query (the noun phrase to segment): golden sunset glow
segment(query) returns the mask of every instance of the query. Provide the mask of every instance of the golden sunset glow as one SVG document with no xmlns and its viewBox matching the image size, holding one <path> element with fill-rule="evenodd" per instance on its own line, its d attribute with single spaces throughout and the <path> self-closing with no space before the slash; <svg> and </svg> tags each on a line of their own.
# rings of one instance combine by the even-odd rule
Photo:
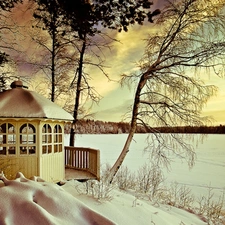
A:
<svg viewBox="0 0 225 225">
<path fill-rule="evenodd" d="M 153 24 L 144 24 L 146 25 L 130 27 L 128 32 L 123 32 L 119 33 L 114 31 L 110 31 L 109 35 L 120 42 L 113 42 L 110 49 L 105 49 L 104 52 L 105 70 L 111 80 L 108 80 L 99 70 L 87 67 L 86 69 L 92 78 L 90 82 L 91 86 L 94 86 L 97 91 L 102 97 L 100 103 L 92 106 L 91 112 L 94 113 L 94 119 L 106 121 L 121 121 L 131 105 L 132 106 L 135 87 L 134 86 L 129 89 L 128 87 L 121 87 L 118 82 L 122 74 L 129 74 L 135 71 L 138 71 L 137 63 L 141 58 L 145 48 L 145 40 L 148 36 L 149 33 L 157 29 L 157 26 Z M 203 111 L 203 116 L 210 116 L 214 117 L 214 125 L 225 124 L 225 81 L 224 77 L 218 77 L 214 76 L 204 77 L 206 83 L 216 85 L 218 88 L 217 96 L 212 97 Z M 14 9 L 14 18 L 20 25 L 29 26 L 28 22 L 31 17 L 30 11 L 23 11 L 23 7 L 20 6 Z M 18 40 L 23 48 L 27 49 L 27 52 L 34 57 L 39 57 L 37 47 L 32 44 L 32 42 L 23 39 L 18 36 Z M 23 76 L 30 76 L 30 69 L 29 65 L 18 64 L 16 75 Z M 163 8 L 163 1 L 157 0 L 159 1 L 154 1 L 154 8 Z M 33 83 L 37 84 L 35 77 L 35 82 L 33 82 L 31 88 L 38 89 Z M 30 31 L 30 28 L 23 30 L 24 33 Z"/>
<path fill-rule="evenodd" d="M 148 26 L 138 27 L 133 27 L 129 32 L 125 33 L 118 34 L 117 37 L 122 43 L 115 43 L 112 49 L 113 54 L 108 53 L 106 59 L 107 57 L 107 62 L 110 67 L 107 71 L 111 78 L 112 77 L 118 79 L 120 75 L 124 73 L 128 74 L 139 70 L 136 66 L 136 62 L 141 58 L 146 44 L 144 39 L 147 37 L 147 33 L 152 31 L 150 29 L 157 29 L 153 25 Z M 101 94 L 101 86 L 104 91 L 103 97 L 104 96 L 99 105 L 93 107 L 93 111 L 96 112 L 95 118 L 99 120 L 114 121 L 119 121 L 124 118 L 124 114 L 128 111 L 129 106 L 133 103 L 134 89 L 130 89 L 126 87 L 122 88 L 118 85 L 105 82 L 104 77 L 102 80 L 99 76 L 99 80 L 96 80 L 96 85 L 100 87 L 99 90 Z M 213 75 L 211 76 L 207 74 L 201 76 L 206 84 L 210 85 L 214 85 L 218 87 L 218 93 L 210 99 L 204 109 L 202 115 L 207 116 L 213 117 L 213 124 L 216 125 L 225 124 L 225 77 L 220 77 Z M 108 86 L 112 88 L 107 88 Z"/>
</svg>

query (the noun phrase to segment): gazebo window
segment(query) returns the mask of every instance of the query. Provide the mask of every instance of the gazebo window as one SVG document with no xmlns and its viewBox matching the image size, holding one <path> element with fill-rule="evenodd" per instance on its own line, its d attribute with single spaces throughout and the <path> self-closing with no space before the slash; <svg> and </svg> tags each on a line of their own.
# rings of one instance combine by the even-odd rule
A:
<svg viewBox="0 0 225 225">
<path fill-rule="evenodd" d="M 42 128 L 42 152 L 43 154 L 47 154 L 52 153 L 52 129 L 50 125 L 48 124 L 44 124 L 44 126 Z"/>
<path fill-rule="evenodd" d="M 56 126 L 55 124 L 54 131 L 54 150 L 55 154 L 57 152 L 62 152 L 62 129 L 60 125 L 58 123 Z"/>
<path fill-rule="evenodd" d="M 16 153 L 16 137 L 15 126 L 10 123 L 5 123 L 0 125 L 0 155 L 15 155 Z"/>
<path fill-rule="evenodd" d="M 22 155 L 31 154 L 35 154 L 36 152 L 36 131 L 35 126 L 29 123 L 24 123 L 20 128 L 20 154 Z"/>
</svg>

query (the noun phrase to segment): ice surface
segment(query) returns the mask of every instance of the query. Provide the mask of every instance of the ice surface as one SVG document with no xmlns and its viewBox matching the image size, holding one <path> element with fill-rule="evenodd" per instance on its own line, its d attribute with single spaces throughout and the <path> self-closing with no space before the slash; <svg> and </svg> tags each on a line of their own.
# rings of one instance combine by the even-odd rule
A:
<svg viewBox="0 0 225 225">
<path fill-rule="evenodd" d="M 197 197 L 208 194 L 209 188 L 213 188 L 214 196 L 218 199 L 223 193 L 225 189 L 225 143 L 224 141 L 225 135 L 215 134 L 208 134 L 202 139 L 196 135 L 190 135 L 193 137 L 188 140 L 195 146 L 196 156 L 195 166 L 191 170 L 185 160 L 181 160 L 177 158 L 172 159 L 170 171 L 163 169 L 167 185 L 175 182 L 181 185 L 185 185 L 190 188 L 195 196 Z M 81 135 L 77 134 L 75 142 L 77 146 L 88 147 L 98 149 L 100 150 L 101 164 L 104 167 L 106 164 L 113 165 L 122 149 L 128 134 L 120 134 L 112 135 L 106 134 L 102 135 L 90 134 L 85 134 Z M 124 161 L 123 166 L 127 166 L 130 171 L 135 172 L 146 163 L 149 163 L 149 154 L 151 153 L 151 149 L 143 151 L 147 144 L 146 141 L 147 134 L 135 134 L 128 153 Z M 65 143 L 67 144 L 70 136 L 66 135 Z M 198 145 L 196 145 L 198 141 Z"/>
</svg>

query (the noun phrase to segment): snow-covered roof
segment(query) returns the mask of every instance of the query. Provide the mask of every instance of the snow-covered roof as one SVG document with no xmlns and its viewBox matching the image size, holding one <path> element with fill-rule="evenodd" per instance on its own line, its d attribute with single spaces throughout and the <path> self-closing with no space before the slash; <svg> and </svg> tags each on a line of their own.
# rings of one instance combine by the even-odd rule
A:
<svg viewBox="0 0 225 225">
<path fill-rule="evenodd" d="M 11 84 L 12 89 L 10 89 L 0 93 L 0 118 L 44 118 L 62 120 L 73 120 L 72 115 L 67 112 L 57 105 L 39 94 L 33 91 L 26 89 L 21 81 L 16 81 Z"/>
</svg>

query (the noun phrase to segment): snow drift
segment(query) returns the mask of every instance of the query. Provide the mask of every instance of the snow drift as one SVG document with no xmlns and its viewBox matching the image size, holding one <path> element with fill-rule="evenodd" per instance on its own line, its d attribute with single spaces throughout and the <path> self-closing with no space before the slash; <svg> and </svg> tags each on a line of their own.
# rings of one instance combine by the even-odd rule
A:
<svg viewBox="0 0 225 225">
<path fill-rule="evenodd" d="M 123 225 L 127 224 L 132 225 L 147 225 L 151 224 L 164 225 L 178 225 L 182 224 L 191 225 L 201 225 L 206 224 L 195 215 L 187 212 L 183 210 L 168 206 L 164 206 L 156 207 L 145 201 L 140 199 L 136 203 L 134 207 L 134 197 L 132 194 L 115 190 L 113 199 L 111 201 L 101 202 L 97 201 L 90 196 L 79 193 L 80 187 L 85 185 L 77 181 L 72 180 L 67 182 L 61 187 L 55 184 L 46 182 L 38 177 L 34 177 L 31 179 L 26 179 L 22 173 L 18 173 L 16 180 L 7 180 L 4 175 L 0 175 L 0 188 L 0 225 L 50 225 L 60 225 L 64 224 L 69 225 L 110 225 L 114 224 Z"/>
<path fill-rule="evenodd" d="M 100 224 L 109 225 L 115 224 L 114 223 L 95 212 L 83 204 L 56 184 L 48 183 L 39 178 L 35 177 L 31 180 L 24 177 L 22 173 L 18 173 L 16 180 L 7 180 L 2 174 L 0 178 L 4 183 L 4 187 L 3 184 L 0 189 L 0 225 L 23 225 L 27 224 L 38 225 L 42 224 L 47 225 L 60 225 L 64 224 L 69 225 L 79 224 L 86 225 L 96 225 Z"/>
</svg>

